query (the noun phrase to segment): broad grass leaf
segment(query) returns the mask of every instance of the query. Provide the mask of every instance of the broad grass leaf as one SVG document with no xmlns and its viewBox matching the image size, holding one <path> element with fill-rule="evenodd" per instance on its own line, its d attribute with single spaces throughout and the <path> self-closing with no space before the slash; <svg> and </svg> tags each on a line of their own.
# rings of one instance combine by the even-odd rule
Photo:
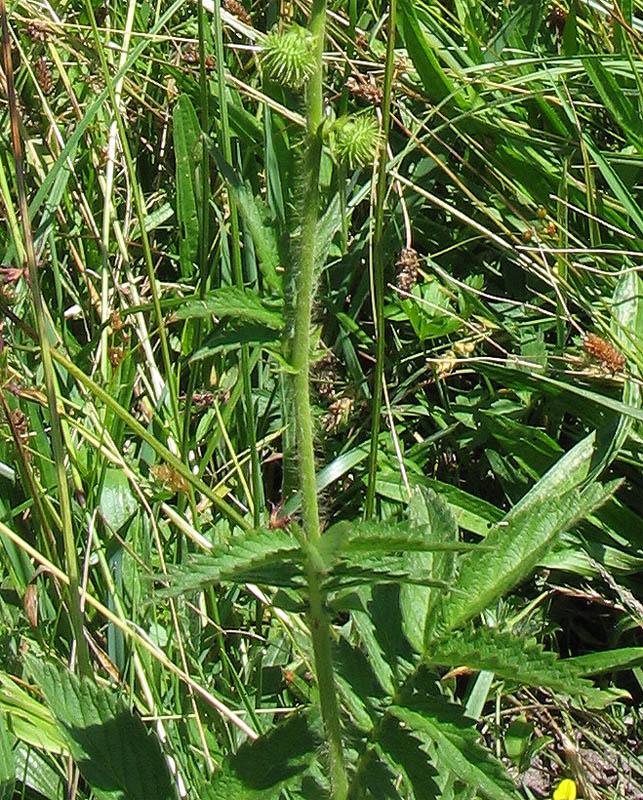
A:
<svg viewBox="0 0 643 800">
<path fill-rule="evenodd" d="M 50 800 L 65 800 L 63 780 L 60 774 L 40 751 L 27 745 L 20 741 L 14 751 L 16 774 L 20 782 L 30 790 L 38 793 L 37 798 L 41 796 Z"/>
<path fill-rule="evenodd" d="M 485 537 L 491 524 L 503 518 L 503 511 L 487 501 L 450 484 L 423 476 L 413 475 L 412 479 L 415 484 L 425 489 L 434 490 L 442 499 L 447 501 L 459 527 Z M 383 470 L 377 477 L 377 494 L 392 499 L 398 502 L 405 502 L 407 498 L 407 493 L 399 472 Z"/>
<path fill-rule="evenodd" d="M 617 649 L 591 653 L 566 659 L 565 662 L 575 668 L 579 675 L 587 676 L 627 670 L 643 665 L 643 647 L 626 647 Z"/>
<path fill-rule="evenodd" d="M 217 582 L 245 583 L 250 582 L 293 588 L 303 585 L 302 555 L 296 538 L 281 529 L 260 529 L 235 535 L 229 544 L 217 544 L 206 554 L 196 554 L 189 557 L 187 563 L 173 567 L 167 577 L 171 585 L 161 592 L 165 595 L 174 596 L 203 589 Z"/>
<path fill-rule="evenodd" d="M 447 638 L 433 642 L 425 658 L 427 663 L 444 667 L 465 666 L 477 671 L 488 670 L 509 682 L 547 688 L 573 695 L 588 693 L 593 689 L 592 684 L 580 678 L 580 672 L 569 659 L 559 660 L 555 653 L 544 651 L 541 645 L 535 642 L 525 643 L 524 639 L 509 633 L 483 627 L 472 632 L 452 634 Z"/>
<path fill-rule="evenodd" d="M 201 298 L 188 298 L 172 313 L 176 319 L 190 319 L 211 317 L 228 318 L 258 323 L 277 331 L 283 327 L 283 319 L 280 313 L 269 309 L 263 304 L 258 294 L 250 290 L 229 286 L 213 290 Z"/>
<path fill-rule="evenodd" d="M 409 0 L 400 0 L 398 7 L 398 21 L 402 38 L 414 66 L 417 71 L 427 96 L 433 103 L 437 103 L 453 94 L 454 88 L 450 80 L 440 65 L 429 43 L 420 28 L 414 4 Z"/>
<path fill-rule="evenodd" d="M 629 272 L 621 276 L 615 288 L 611 302 L 613 313 L 612 327 L 616 339 L 621 341 L 624 352 L 633 350 L 637 344 L 643 343 L 643 283 L 637 273 Z M 591 474 L 596 477 L 615 459 L 627 440 L 635 422 L 631 415 L 620 414 L 615 422 L 603 430 L 599 431 L 599 453 Z M 639 381 L 635 378 L 636 368 L 632 365 L 633 374 L 626 377 L 623 387 L 622 402 L 630 408 L 641 408 L 642 393 Z"/>
<path fill-rule="evenodd" d="M 643 124 L 639 111 L 626 95 L 614 77 L 613 73 L 605 68 L 599 58 L 583 57 L 582 62 L 586 72 L 600 96 L 605 107 L 618 123 L 629 140 L 637 149 L 639 153 L 643 152 Z"/>
<path fill-rule="evenodd" d="M 100 800 L 149 800 L 152 796 L 156 800 L 176 800 L 176 793 L 167 763 L 156 737 L 149 733 L 139 718 L 110 690 L 96 685 L 88 679 L 80 679 L 67 670 L 28 656 L 27 665 L 36 680 L 82 774 Z"/>
<path fill-rule="evenodd" d="M 33 697 L 23 689 L 6 673 L 0 672 L 0 709 L 9 721 L 10 728 L 16 738 L 30 747 L 54 754 L 66 753 L 66 748 L 65 742 L 56 725 L 51 712 L 45 705 Z"/>
<path fill-rule="evenodd" d="M 276 272 L 282 261 L 279 245 L 279 236 L 276 230 L 275 220 L 271 219 L 269 210 L 263 201 L 255 197 L 251 188 L 248 183 L 242 180 L 226 160 L 217 147 L 210 143 L 210 151 L 214 160 L 226 183 L 231 194 L 238 204 L 239 211 L 250 234 L 255 247 L 262 275 L 267 285 L 279 294 L 283 291 L 281 276 Z"/>
<path fill-rule="evenodd" d="M 187 95 L 181 93 L 173 110 L 173 134 L 176 165 L 175 166 L 177 202 L 177 216 L 180 228 L 179 253 L 182 277 L 187 278 L 192 276 L 197 256 L 199 233 L 199 222 L 197 210 L 197 192 L 195 158 L 195 151 L 200 135 L 200 127 L 194 106 Z"/>
<path fill-rule="evenodd" d="M 12 800 L 15 781 L 15 764 L 10 737 L 6 727 L 3 715 L 0 715 L 0 800 Z"/>
<path fill-rule="evenodd" d="M 108 467 L 105 472 L 100 495 L 100 504 L 101 514 L 111 529 L 118 531 L 139 507 L 138 501 L 133 495 L 128 478 L 122 470 Z"/>
<path fill-rule="evenodd" d="M 445 698 L 415 695 L 402 705 L 392 705 L 388 710 L 389 714 L 417 735 L 429 738 L 435 745 L 435 760 L 450 770 L 459 780 L 476 789 L 484 796 L 496 800 L 519 799 L 514 783 L 506 772 L 501 762 L 497 761 L 487 750 L 478 744 L 478 733 L 472 720 L 464 718 L 461 707 L 448 703 Z"/>
</svg>

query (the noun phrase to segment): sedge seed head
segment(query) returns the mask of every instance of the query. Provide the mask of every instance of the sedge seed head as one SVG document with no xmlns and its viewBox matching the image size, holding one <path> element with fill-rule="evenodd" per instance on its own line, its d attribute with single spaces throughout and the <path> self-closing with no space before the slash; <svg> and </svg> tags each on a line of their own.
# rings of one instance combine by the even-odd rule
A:
<svg viewBox="0 0 643 800">
<path fill-rule="evenodd" d="M 308 80 L 314 71 L 315 66 L 312 37 L 306 29 L 298 25 L 294 24 L 282 31 L 274 30 L 267 34 L 263 41 L 260 56 L 263 67 L 271 78 L 281 84 L 296 89 L 301 88 Z"/>
</svg>

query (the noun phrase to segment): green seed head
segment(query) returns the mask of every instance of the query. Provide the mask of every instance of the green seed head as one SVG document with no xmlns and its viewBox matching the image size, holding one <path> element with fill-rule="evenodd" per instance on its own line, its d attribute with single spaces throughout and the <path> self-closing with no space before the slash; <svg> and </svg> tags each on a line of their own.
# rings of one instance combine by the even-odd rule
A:
<svg viewBox="0 0 643 800">
<path fill-rule="evenodd" d="M 274 30 L 267 34 L 263 41 L 260 56 L 263 67 L 272 79 L 286 86 L 297 89 L 302 87 L 310 77 L 315 68 L 312 37 L 306 29 L 298 25 L 294 24 L 282 31 Z"/>
<path fill-rule="evenodd" d="M 351 167 L 372 163 L 376 153 L 380 136 L 379 127 L 376 119 L 370 116 L 360 115 L 349 115 L 338 118 L 332 125 L 329 134 L 329 142 L 331 151 L 339 160 L 347 161 Z"/>
</svg>

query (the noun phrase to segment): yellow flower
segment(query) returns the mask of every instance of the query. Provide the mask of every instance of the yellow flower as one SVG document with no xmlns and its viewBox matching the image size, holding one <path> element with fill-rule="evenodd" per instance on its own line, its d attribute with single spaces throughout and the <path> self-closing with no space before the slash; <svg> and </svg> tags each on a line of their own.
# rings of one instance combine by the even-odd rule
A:
<svg viewBox="0 0 643 800">
<path fill-rule="evenodd" d="M 563 779 L 554 792 L 551 800 L 577 800 L 577 791 L 575 782 L 570 779 Z"/>
</svg>

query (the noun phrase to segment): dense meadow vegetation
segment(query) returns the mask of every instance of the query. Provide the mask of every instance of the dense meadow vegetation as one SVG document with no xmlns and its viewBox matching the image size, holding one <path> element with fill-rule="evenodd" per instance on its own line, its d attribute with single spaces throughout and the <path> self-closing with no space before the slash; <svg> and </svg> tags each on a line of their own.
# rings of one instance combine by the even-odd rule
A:
<svg viewBox="0 0 643 800">
<path fill-rule="evenodd" d="M 639 0 L 343 0 L 58 0 L 1 0 L 3 64 L 0 80 L 0 212 L 3 216 L 0 279 L 0 799 L 417 798 L 643 798 L 643 580 L 643 289 L 643 3 Z"/>
</svg>

